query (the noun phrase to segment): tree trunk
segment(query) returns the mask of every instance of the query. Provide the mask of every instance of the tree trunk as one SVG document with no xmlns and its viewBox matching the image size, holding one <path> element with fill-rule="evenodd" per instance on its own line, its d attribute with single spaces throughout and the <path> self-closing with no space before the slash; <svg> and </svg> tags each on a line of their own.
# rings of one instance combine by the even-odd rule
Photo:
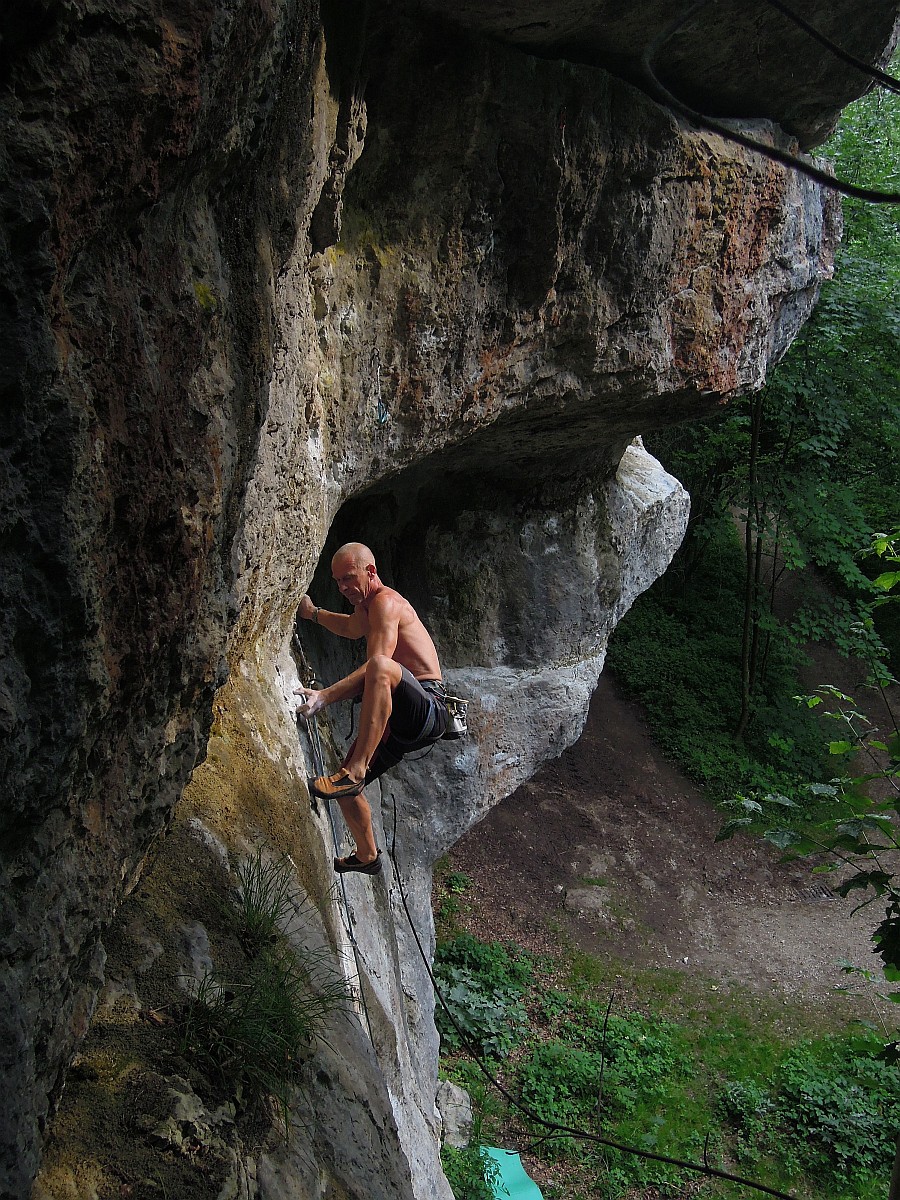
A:
<svg viewBox="0 0 900 1200">
<path fill-rule="evenodd" d="M 896 1144 L 896 1150 L 888 1200 L 900 1200 L 900 1133 L 898 1133 Z"/>
<path fill-rule="evenodd" d="M 741 655 L 741 704 L 739 717 L 734 733 L 736 739 L 742 739 L 750 719 L 751 685 L 751 652 L 757 603 L 757 540 L 762 537 L 760 504 L 758 490 L 758 464 L 763 400 L 761 392 L 754 398 L 751 408 L 751 433 L 748 470 L 747 516 L 745 531 L 745 561 L 744 606 Z"/>
<path fill-rule="evenodd" d="M 749 671 L 748 691 L 751 696 L 757 687 L 759 675 L 761 607 L 762 588 L 761 583 L 761 574 L 763 550 L 763 530 L 758 528 L 755 538 L 753 594 L 753 608 L 751 642 L 749 660 Z M 761 526 L 765 521 L 765 510 L 761 515 Z"/>
</svg>

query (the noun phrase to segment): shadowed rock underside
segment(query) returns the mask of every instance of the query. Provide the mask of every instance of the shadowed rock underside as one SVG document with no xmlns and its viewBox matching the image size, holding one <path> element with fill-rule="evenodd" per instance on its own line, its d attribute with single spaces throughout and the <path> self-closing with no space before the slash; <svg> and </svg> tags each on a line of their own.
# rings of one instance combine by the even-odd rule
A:
<svg viewBox="0 0 900 1200">
<path fill-rule="evenodd" d="M 328 606 L 327 558 L 345 536 L 371 540 L 387 578 L 409 593 L 434 632 L 451 684 L 473 697 L 471 741 L 396 772 L 377 824 L 398 804 L 397 847 L 417 923 L 428 941 L 430 863 L 497 800 L 578 735 L 614 622 L 671 558 L 685 524 L 686 496 L 632 440 L 641 430 L 708 412 L 741 390 L 759 386 L 806 317 L 831 266 L 839 210 L 816 186 L 715 137 L 686 129 L 628 84 L 596 67 L 540 56 L 395 7 L 248 1 L 12 6 L 3 15 L 0 421 L 6 483 L 2 503 L 2 863 L 0 1052 L 7 1102 L 0 1117 L 0 1190 L 27 1195 L 48 1118 L 106 980 L 132 968 L 118 956 L 105 969 L 104 931 L 140 876 L 147 852 L 185 854 L 183 839 L 164 837 L 193 769 L 184 811 L 234 857 L 263 842 L 293 857 L 297 888 L 314 901 L 307 926 L 354 975 L 332 888 L 330 830 L 306 794 L 310 747 L 297 735 L 288 699 L 298 671 L 288 645 L 298 598 L 308 587 Z M 345 1021 L 321 1050 L 316 1134 L 236 1168 L 246 1194 L 277 1195 L 274 1177 L 301 1179 L 304 1152 L 340 1194 L 354 1195 L 353 1179 L 384 1178 L 388 1195 L 447 1195 L 437 1161 L 431 992 L 386 880 L 371 889 L 352 880 L 373 1034 Z M 354 648 L 329 646 L 304 626 L 304 653 L 320 674 L 344 669 Z M 347 1071 L 361 1084 L 374 1124 L 369 1132 L 342 1117 Z M 790 144 L 765 111 L 741 113 L 758 136 Z M 824 124 L 844 100 L 843 84 L 820 101 Z M 319 1195 L 311 1178 L 291 1195 Z"/>
</svg>

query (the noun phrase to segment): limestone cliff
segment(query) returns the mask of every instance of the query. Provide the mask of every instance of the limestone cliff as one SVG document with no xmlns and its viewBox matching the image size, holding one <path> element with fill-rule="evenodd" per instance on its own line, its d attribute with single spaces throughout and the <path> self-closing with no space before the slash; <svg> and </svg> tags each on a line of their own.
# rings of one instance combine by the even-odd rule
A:
<svg viewBox="0 0 900 1200">
<path fill-rule="evenodd" d="M 534 54 L 397 4 L 314 4 L 301 0 L 13 0 L 0 19 L 3 247 L 0 315 L 4 483 L 2 562 L 2 920 L 0 1190 L 26 1196 L 49 1114 L 104 983 L 104 934 L 155 845 L 161 872 L 176 844 L 200 872 L 263 841 L 294 858 L 298 890 L 315 901 L 308 929 L 346 957 L 346 935 L 333 899 L 328 826 L 305 794 L 309 758 L 286 701 L 297 669 L 288 647 L 298 596 L 310 587 L 324 600 L 329 552 L 349 534 L 373 543 L 386 577 L 408 592 L 433 630 L 452 682 L 475 697 L 472 742 L 396 774 L 398 860 L 427 942 L 429 865 L 474 819 L 578 734 L 614 621 L 670 558 L 684 522 L 686 497 L 632 442 L 640 430 L 700 413 L 761 381 L 803 322 L 830 267 L 838 214 L 834 199 L 800 177 L 681 125 L 627 83 L 594 65 Z M 342 1022 L 310 1073 L 308 1141 L 228 1159 L 236 1194 L 445 1196 L 434 1135 L 434 1035 L 428 990 L 389 885 L 351 881 L 374 1046 L 358 1021 Z M 725 107 L 762 137 L 786 143 L 776 91 L 766 111 L 730 97 Z M 874 59 L 890 37 L 896 5 L 877 5 L 858 50 Z M 821 83 L 807 129 L 827 125 L 850 94 L 844 77 L 834 91 Z M 309 660 L 323 674 L 347 661 L 303 630 Z M 175 837 L 163 838 L 193 769 Z M 141 987 L 130 981 L 131 1017 L 142 1015 Z M 148 917 L 129 911 L 141 945 Z M 126 953 L 115 970 L 141 974 Z M 854 6 L 832 3 L 835 24 Z"/>
</svg>

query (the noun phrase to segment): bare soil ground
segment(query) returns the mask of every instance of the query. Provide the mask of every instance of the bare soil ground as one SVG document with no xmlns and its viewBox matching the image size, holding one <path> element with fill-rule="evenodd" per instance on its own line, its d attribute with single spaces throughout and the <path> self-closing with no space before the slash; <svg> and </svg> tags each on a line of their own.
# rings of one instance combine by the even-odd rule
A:
<svg viewBox="0 0 900 1200">
<path fill-rule="evenodd" d="M 843 959 L 872 969 L 871 932 L 884 913 L 874 904 L 853 916 L 853 902 L 833 896 L 825 876 L 811 875 L 809 864 L 780 865 L 778 852 L 749 837 L 715 842 L 722 820 L 700 793 L 655 747 L 638 706 L 625 699 L 608 673 L 601 676 L 584 733 L 577 743 L 494 810 L 451 851 L 452 866 L 473 879 L 463 926 L 484 939 L 508 938 L 539 954 L 551 951 L 563 939 L 588 952 L 640 968 L 671 967 L 724 984 L 743 984 L 763 994 L 828 1006 L 835 997 L 834 988 L 848 982 L 839 965 Z M 846 996 L 836 1008 L 848 1016 Z"/>
</svg>

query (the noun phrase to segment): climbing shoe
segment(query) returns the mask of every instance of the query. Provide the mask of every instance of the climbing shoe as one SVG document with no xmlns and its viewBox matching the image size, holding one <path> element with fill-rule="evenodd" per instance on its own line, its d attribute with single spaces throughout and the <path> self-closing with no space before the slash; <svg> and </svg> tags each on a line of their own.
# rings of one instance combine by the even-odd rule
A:
<svg viewBox="0 0 900 1200">
<path fill-rule="evenodd" d="M 310 786 L 314 794 L 325 799 L 339 799 L 357 796 L 363 791 L 364 782 L 353 781 L 345 769 L 343 768 L 334 775 L 316 777 L 311 781 Z"/>
<path fill-rule="evenodd" d="M 361 862 L 354 852 L 343 858 L 334 858 L 334 869 L 337 873 L 358 872 L 373 875 L 380 873 L 382 869 L 382 860 L 380 849 L 375 859 L 367 863 Z"/>
</svg>

